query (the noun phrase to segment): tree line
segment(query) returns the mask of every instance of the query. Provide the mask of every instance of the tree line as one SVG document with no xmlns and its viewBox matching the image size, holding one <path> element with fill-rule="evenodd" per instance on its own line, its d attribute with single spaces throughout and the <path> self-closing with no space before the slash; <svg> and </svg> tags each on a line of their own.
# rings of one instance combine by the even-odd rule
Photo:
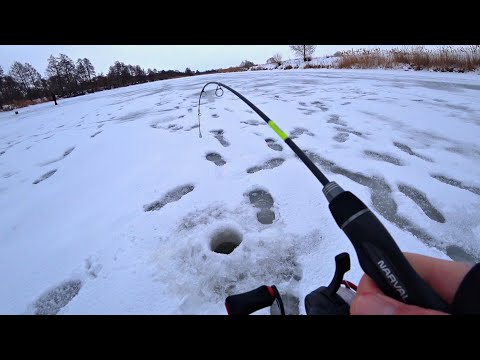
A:
<svg viewBox="0 0 480 360">
<path fill-rule="evenodd" d="M 79 59 L 75 62 L 65 54 L 61 54 L 57 57 L 50 55 L 44 77 L 29 63 L 14 62 L 7 74 L 0 65 L 0 111 L 7 105 L 11 105 L 26 100 L 33 101 L 40 98 L 50 98 L 54 94 L 58 97 L 71 97 L 104 90 L 136 84 L 179 77 L 218 72 L 214 69 L 202 72 L 192 71 L 189 67 L 183 72 L 176 70 L 164 70 L 150 69 L 144 70 L 140 65 L 130 65 L 117 61 L 110 67 L 107 74 L 102 73 L 97 74 L 94 66 L 88 58 Z"/>
</svg>

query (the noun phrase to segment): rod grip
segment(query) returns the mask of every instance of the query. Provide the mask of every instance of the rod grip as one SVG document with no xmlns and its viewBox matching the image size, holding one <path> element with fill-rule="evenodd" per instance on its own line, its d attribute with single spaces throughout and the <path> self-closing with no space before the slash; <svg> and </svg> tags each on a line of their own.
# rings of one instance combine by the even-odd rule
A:
<svg viewBox="0 0 480 360">
<path fill-rule="evenodd" d="M 337 224 L 345 233 L 355 248 L 360 264 L 365 273 L 372 278 L 383 292 L 388 296 L 409 304 L 445 312 L 449 312 L 449 306 L 416 272 L 405 257 L 385 227 L 360 199 L 347 190 L 334 197 L 328 206 Z"/>
<path fill-rule="evenodd" d="M 226 299 L 225 304 L 227 311 L 228 315 L 248 315 L 256 311 L 272 305 L 276 297 L 274 292 L 272 288 L 265 285 L 261 286 L 248 292 L 243 293 L 229 296 Z"/>
</svg>

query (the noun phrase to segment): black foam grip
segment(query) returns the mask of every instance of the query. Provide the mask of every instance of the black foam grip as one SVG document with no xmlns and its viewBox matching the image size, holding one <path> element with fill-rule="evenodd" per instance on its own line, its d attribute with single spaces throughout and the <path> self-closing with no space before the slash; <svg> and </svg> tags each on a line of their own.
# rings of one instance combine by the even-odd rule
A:
<svg viewBox="0 0 480 360">
<path fill-rule="evenodd" d="M 385 227 L 371 211 L 367 211 L 359 215 L 359 211 L 367 208 L 356 196 L 349 192 L 345 192 L 332 200 L 329 207 L 337 223 L 340 227 L 344 226 L 343 230 L 355 248 L 360 264 L 365 273 L 371 277 L 385 294 L 400 301 L 410 304 L 441 311 L 448 312 L 449 308 L 445 301 L 418 275 L 403 254 Z"/>
<path fill-rule="evenodd" d="M 345 191 L 334 198 L 329 205 L 332 214 L 338 226 L 340 227 L 353 215 L 364 209 L 368 208 L 364 203 L 349 191 Z"/>
<path fill-rule="evenodd" d="M 274 295 L 271 294 L 267 286 L 263 285 L 258 288 L 251 291 L 240 294 L 233 295 L 226 298 L 225 304 L 227 311 L 229 315 L 248 315 L 256 311 L 261 309 L 272 305 L 275 299 Z"/>
</svg>

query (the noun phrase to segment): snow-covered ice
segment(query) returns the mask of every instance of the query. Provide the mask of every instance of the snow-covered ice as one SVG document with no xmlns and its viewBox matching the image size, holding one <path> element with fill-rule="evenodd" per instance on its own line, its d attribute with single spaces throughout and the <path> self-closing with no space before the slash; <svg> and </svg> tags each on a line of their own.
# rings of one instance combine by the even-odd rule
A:
<svg viewBox="0 0 480 360">
<path fill-rule="evenodd" d="M 329 177 L 361 198 L 381 219 L 402 250 L 458 260 L 480 261 L 480 81 L 479 75 L 375 70 L 273 70 L 200 76 L 137 85 L 59 101 L 58 107 L 48 102 L 0 115 L 0 314 L 225 314 L 224 300 L 227 295 L 274 283 L 294 306 L 292 312 L 304 314 L 303 299 L 311 290 L 329 283 L 334 271 L 334 255 L 345 251 L 351 254 L 352 268 L 346 278 L 357 283 L 362 274 L 352 246 L 331 217 L 320 184 L 295 155 L 243 102 L 227 91 L 218 99 L 212 86 L 202 100 L 201 139 L 198 134 L 197 103 L 200 90 L 207 81 L 222 81 L 243 94 L 279 124 Z M 268 308 L 257 313 L 268 314 Z"/>
</svg>

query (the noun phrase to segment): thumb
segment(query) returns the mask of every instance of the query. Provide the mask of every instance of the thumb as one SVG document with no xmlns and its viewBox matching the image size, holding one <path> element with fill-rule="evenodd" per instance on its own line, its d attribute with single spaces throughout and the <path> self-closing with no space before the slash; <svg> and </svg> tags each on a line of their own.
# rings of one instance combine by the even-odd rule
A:
<svg viewBox="0 0 480 360">
<path fill-rule="evenodd" d="M 412 305 L 408 305 L 386 296 L 378 293 L 366 292 L 368 293 L 357 294 L 351 305 L 350 311 L 351 315 L 449 315 L 445 313 L 433 310 L 427 309 Z"/>
</svg>

